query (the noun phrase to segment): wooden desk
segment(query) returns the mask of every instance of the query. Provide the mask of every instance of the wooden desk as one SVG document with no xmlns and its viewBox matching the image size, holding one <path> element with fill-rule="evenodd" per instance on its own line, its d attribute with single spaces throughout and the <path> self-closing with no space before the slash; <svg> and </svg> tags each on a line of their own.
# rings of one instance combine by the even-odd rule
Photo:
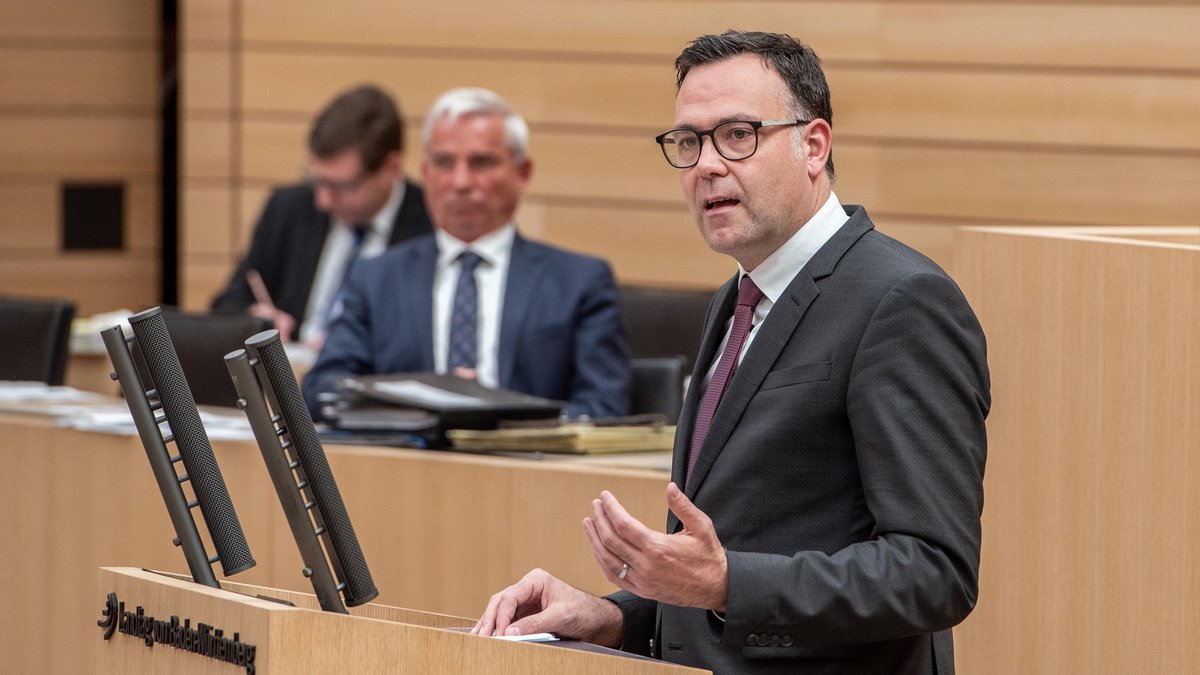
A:
<svg viewBox="0 0 1200 675">
<path fill-rule="evenodd" d="M 596 566 L 580 522 L 589 513 L 591 500 L 606 488 L 618 496 L 634 515 L 652 524 L 664 524 L 666 472 L 597 465 L 585 458 L 538 461 L 431 451 L 329 446 L 326 453 L 380 593 L 378 603 L 465 616 L 478 616 L 491 594 L 538 565 L 591 592 L 612 591 Z M 169 520 L 138 438 L 59 429 L 45 419 L 0 414 L 0 509 L 9 524 L 0 566 L 8 609 L 0 619 L 0 651 L 10 672 L 88 672 L 92 649 L 88 632 L 99 618 L 104 600 L 94 591 L 97 566 L 139 566 L 187 572 L 182 552 L 173 547 Z M 240 582 L 311 592 L 309 582 L 300 575 L 301 561 L 255 442 L 214 442 L 214 449 L 258 567 L 232 578 Z M 47 631 L 64 629 L 82 636 L 77 640 L 56 640 L 48 650 Z"/>
<path fill-rule="evenodd" d="M 68 357 L 66 370 L 64 376 L 64 384 L 85 391 L 90 391 L 111 396 L 119 395 L 120 390 L 119 384 L 110 378 L 110 374 L 113 369 L 107 353 L 99 352 L 71 352 Z"/>
</svg>

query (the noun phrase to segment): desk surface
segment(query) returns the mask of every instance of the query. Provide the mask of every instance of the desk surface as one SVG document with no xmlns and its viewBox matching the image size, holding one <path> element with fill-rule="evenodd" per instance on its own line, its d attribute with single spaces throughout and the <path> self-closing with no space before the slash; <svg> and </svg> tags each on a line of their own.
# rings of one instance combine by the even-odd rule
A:
<svg viewBox="0 0 1200 675">
<path fill-rule="evenodd" d="M 665 522 L 666 471 L 622 466 L 621 457 L 570 457 L 543 461 L 447 452 L 351 446 L 327 446 L 329 462 L 378 588 L 379 603 L 466 616 L 477 616 L 492 593 L 539 565 L 587 591 L 602 593 L 613 590 L 596 567 L 581 524 L 600 490 L 611 490 L 635 516 L 652 525 Z M 182 552 L 172 546 L 173 531 L 138 437 L 60 429 L 49 419 L 0 413 L 0 508 L 11 525 L 0 567 L 11 611 L 0 618 L 0 652 L 14 672 L 86 672 L 92 648 L 87 630 L 99 617 L 104 603 L 95 586 L 98 566 L 123 565 L 187 571 Z M 256 444 L 251 441 L 213 441 L 214 450 L 258 567 L 233 577 L 234 581 L 311 592 L 311 587 L 300 571 L 302 564 Z M 72 640 L 57 640 L 55 650 L 46 650 L 46 631 L 68 627 Z"/>
</svg>

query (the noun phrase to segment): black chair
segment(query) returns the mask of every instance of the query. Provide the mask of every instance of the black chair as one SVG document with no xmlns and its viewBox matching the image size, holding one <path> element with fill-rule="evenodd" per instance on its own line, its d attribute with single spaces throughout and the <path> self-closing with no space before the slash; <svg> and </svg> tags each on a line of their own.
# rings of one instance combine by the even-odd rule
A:
<svg viewBox="0 0 1200 675">
<path fill-rule="evenodd" d="M 72 302 L 63 300 L 40 300 L 0 297 L 0 361 L 0 380 L 34 381 L 54 385 L 63 385 L 69 345 L 71 325 L 76 308 Z"/>
<path fill-rule="evenodd" d="M 664 357 L 637 357 L 632 359 L 632 392 L 631 413 L 636 415 L 653 413 L 662 414 L 668 424 L 676 424 L 682 405 L 685 357 L 677 355 Z"/>
<path fill-rule="evenodd" d="M 163 318 L 196 403 L 195 404 L 234 407 L 238 397 L 224 362 L 224 356 L 234 350 L 243 348 L 247 338 L 271 327 L 271 321 L 239 313 L 198 314 L 171 309 L 163 309 Z"/>
<path fill-rule="evenodd" d="M 629 331 L 632 354 L 634 358 L 683 356 L 685 360 L 682 368 L 685 373 L 690 373 L 692 363 L 699 349 L 703 322 L 714 291 L 708 290 L 689 290 L 628 286 L 620 288 L 622 309 Z"/>
</svg>

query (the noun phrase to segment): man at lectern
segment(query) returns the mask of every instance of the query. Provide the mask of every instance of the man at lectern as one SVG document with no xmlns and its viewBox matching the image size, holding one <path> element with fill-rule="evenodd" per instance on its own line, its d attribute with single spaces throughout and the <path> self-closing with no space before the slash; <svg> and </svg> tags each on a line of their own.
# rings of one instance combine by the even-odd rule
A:
<svg viewBox="0 0 1200 675">
<path fill-rule="evenodd" d="M 735 259 L 739 270 L 714 296 L 676 438 L 665 533 L 635 520 L 612 493 L 602 492 L 583 524 L 599 565 L 620 592 L 597 599 L 538 569 L 492 597 L 474 632 L 482 634 L 552 632 L 723 673 L 944 673 L 954 671 L 950 629 L 971 612 L 977 597 L 989 385 L 984 336 L 969 305 L 953 281 L 928 258 L 877 231 L 862 206 L 842 205 L 833 191 L 831 108 L 826 80 L 814 51 L 786 35 L 731 31 L 695 39 L 676 60 L 678 87 L 673 128 L 657 137 L 667 162 L 678 171 L 685 199 L 708 246 Z"/>
<path fill-rule="evenodd" d="M 606 261 L 533 241 L 519 234 L 514 215 L 533 172 L 528 150 L 528 128 L 521 116 L 496 94 L 483 88 L 458 88 L 443 94 L 432 106 L 423 131 L 422 177 L 435 232 L 400 245 L 355 269 L 348 280 L 344 312 L 332 323 L 325 346 L 303 383 L 304 396 L 315 416 L 320 416 L 319 394 L 335 391 L 337 382 L 346 376 L 414 372 L 453 373 L 483 384 L 565 402 L 567 416 L 610 417 L 628 413 L 631 380 L 628 339 L 620 316 L 618 290 Z"/>
<path fill-rule="evenodd" d="M 225 290 L 213 300 L 213 311 L 245 311 L 272 320 L 285 340 L 296 339 L 319 346 L 331 319 L 340 309 L 341 287 L 353 264 L 380 254 L 391 245 L 432 231 L 421 187 L 403 177 L 404 122 L 392 97 L 375 86 L 360 86 L 341 93 L 315 117 L 308 139 L 307 180 L 273 191 L 255 229 L 249 251 L 233 273 Z"/>
</svg>

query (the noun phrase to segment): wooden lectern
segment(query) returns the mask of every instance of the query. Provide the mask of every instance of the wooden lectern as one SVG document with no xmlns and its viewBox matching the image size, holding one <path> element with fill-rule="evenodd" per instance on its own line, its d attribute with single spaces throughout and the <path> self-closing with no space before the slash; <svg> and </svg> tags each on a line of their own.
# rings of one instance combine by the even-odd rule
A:
<svg viewBox="0 0 1200 675">
<path fill-rule="evenodd" d="M 1200 673 L 1200 518 L 1196 517 L 1200 482 L 1200 228 L 1139 228 L 995 227 L 959 229 L 954 258 L 957 278 L 985 328 L 993 382 L 978 607 L 954 633 L 959 672 L 986 675 L 1016 673 Z"/>
<path fill-rule="evenodd" d="M 568 643 L 534 644 L 478 637 L 450 629 L 472 625 L 475 620 L 372 604 L 351 609 L 350 615 L 320 611 L 314 595 L 222 581 L 222 589 L 209 588 L 171 575 L 134 568 L 103 567 L 99 569 L 98 619 L 95 631 L 97 673 L 247 674 L 306 673 L 561 673 L 605 675 L 660 675 L 709 672 L 603 650 L 594 651 L 569 648 Z"/>
</svg>

